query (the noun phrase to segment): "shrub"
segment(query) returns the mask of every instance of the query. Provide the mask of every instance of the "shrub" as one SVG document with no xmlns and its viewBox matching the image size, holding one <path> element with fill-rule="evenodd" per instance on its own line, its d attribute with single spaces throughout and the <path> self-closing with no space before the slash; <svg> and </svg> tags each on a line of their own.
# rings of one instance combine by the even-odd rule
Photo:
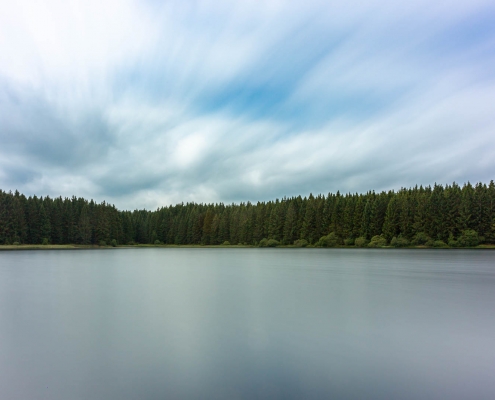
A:
<svg viewBox="0 0 495 400">
<path fill-rule="evenodd" d="M 161 245 L 160 239 L 159 241 L 158 239 L 154 241 L 154 244 L 157 245 Z"/>
<path fill-rule="evenodd" d="M 353 238 L 348 238 L 344 240 L 344 244 L 347 246 L 353 246 L 355 243 L 355 239 Z"/>
<path fill-rule="evenodd" d="M 107 245 L 105 240 L 100 240 L 99 242 L 99 246 L 103 247 Z"/>
<path fill-rule="evenodd" d="M 260 240 L 259 245 L 259 247 L 267 247 L 268 240 L 266 238 L 262 238 L 264 239 Z"/>
<path fill-rule="evenodd" d="M 223 244 L 225 246 L 229 246 L 230 244 L 230 242 L 228 241 L 224 241 Z"/>
<path fill-rule="evenodd" d="M 433 247 L 434 243 L 435 242 L 431 239 L 429 239 L 425 244 L 425 246 L 432 247 Z"/>
<path fill-rule="evenodd" d="M 399 237 L 393 237 L 390 243 L 391 246 L 396 247 L 406 247 L 410 245 L 410 242 L 406 239 L 408 238 L 402 237 L 400 234 Z"/>
<path fill-rule="evenodd" d="M 269 239 L 267 242 L 267 247 L 276 247 L 280 244 L 279 241 L 278 241 L 274 239 Z"/>
<path fill-rule="evenodd" d="M 21 244 L 17 241 L 16 241 L 12 243 L 14 244 L 12 245 L 16 245 L 17 246 Z"/>
<path fill-rule="evenodd" d="M 307 240 L 303 239 L 299 239 L 295 241 L 294 242 L 294 246 L 297 247 L 304 247 L 308 246 L 308 244 Z"/>
<path fill-rule="evenodd" d="M 49 243 L 49 239 L 47 238 L 43 238 L 42 241 L 42 245 L 48 245 Z"/>
<path fill-rule="evenodd" d="M 354 242 L 355 246 L 360 247 L 365 247 L 367 246 L 369 242 L 368 241 L 365 237 L 357 237 Z"/>
<path fill-rule="evenodd" d="M 116 247 L 117 246 L 117 242 L 116 239 L 112 239 L 111 241 L 111 245 L 112 247 Z"/>
<path fill-rule="evenodd" d="M 459 245 L 458 241 L 456 240 L 452 234 L 450 234 L 449 237 L 448 242 L 448 246 L 451 247 L 458 247 Z"/>
<path fill-rule="evenodd" d="M 373 236 L 369 244 L 368 243 L 368 247 L 372 247 L 376 248 L 377 247 L 381 247 L 386 246 L 387 242 L 385 238 L 383 236 L 379 235 L 374 235 L 376 236 Z"/>
<path fill-rule="evenodd" d="M 448 247 L 446 243 L 444 241 L 440 240 L 437 240 L 433 242 L 433 247 L 441 248 L 445 248 Z"/>
<path fill-rule="evenodd" d="M 418 232 L 414 237 L 412 241 L 412 244 L 417 245 L 424 245 L 430 240 L 432 240 L 423 232 Z"/>
<path fill-rule="evenodd" d="M 459 245 L 465 247 L 473 247 L 478 245 L 479 243 L 479 239 L 478 234 L 476 231 L 472 230 L 464 230 L 458 240 Z"/>
<path fill-rule="evenodd" d="M 327 235 L 320 238 L 318 242 L 314 245 L 317 247 L 334 247 L 338 245 L 339 243 L 339 239 L 335 233 L 333 232 L 332 232 Z"/>
</svg>

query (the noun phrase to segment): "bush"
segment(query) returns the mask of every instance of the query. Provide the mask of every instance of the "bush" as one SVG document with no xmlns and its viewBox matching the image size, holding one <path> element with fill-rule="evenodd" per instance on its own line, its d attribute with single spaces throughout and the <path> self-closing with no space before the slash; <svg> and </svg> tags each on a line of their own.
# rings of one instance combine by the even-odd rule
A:
<svg viewBox="0 0 495 400">
<path fill-rule="evenodd" d="M 473 247 L 478 245 L 479 243 L 479 239 L 478 234 L 476 231 L 472 230 L 464 230 L 458 240 L 459 245 L 463 247 Z"/>
<path fill-rule="evenodd" d="M 295 241 L 294 242 L 294 246 L 297 247 L 304 247 L 308 246 L 308 244 L 307 240 L 303 239 L 299 239 Z"/>
<path fill-rule="evenodd" d="M 106 246 L 107 246 L 106 241 L 104 240 L 100 240 L 99 242 L 99 246 L 103 247 Z"/>
<path fill-rule="evenodd" d="M 259 245 L 259 247 L 267 247 L 268 240 L 266 238 L 262 238 L 264 239 L 260 240 Z"/>
<path fill-rule="evenodd" d="M 418 232 L 414 237 L 412 241 L 412 244 L 417 245 L 424 245 L 430 240 L 432 240 L 423 232 Z"/>
<path fill-rule="evenodd" d="M 17 241 L 16 241 L 12 243 L 14 244 L 12 245 L 16 245 L 17 246 L 21 244 Z"/>
<path fill-rule="evenodd" d="M 344 244 L 347 246 L 353 246 L 355 243 L 355 239 L 353 238 L 348 238 L 344 240 Z"/>
<path fill-rule="evenodd" d="M 154 241 L 154 245 L 161 245 L 160 239 L 159 241 L 158 239 Z"/>
<path fill-rule="evenodd" d="M 456 241 L 454 237 L 451 233 L 449 236 L 448 242 L 448 246 L 451 247 L 459 247 L 459 244 L 457 240 Z"/>
<path fill-rule="evenodd" d="M 434 240 L 430 239 L 425 243 L 425 246 L 432 247 L 433 247 L 434 243 Z"/>
<path fill-rule="evenodd" d="M 279 241 L 278 241 L 274 239 L 269 239 L 267 242 L 267 247 L 276 247 L 280 244 Z"/>
<path fill-rule="evenodd" d="M 360 247 L 365 247 L 367 246 L 369 242 L 368 241 L 365 237 L 357 237 L 354 242 L 355 246 Z"/>
<path fill-rule="evenodd" d="M 117 246 L 117 242 L 116 239 L 112 239 L 111 244 L 112 247 L 116 247 Z"/>
<path fill-rule="evenodd" d="M 230 242 L 228 241 L 224 241 L 223 244 L 225 246 L 230 246 Z"/>
<path fill-rule="evenodd" d="M 386 246 L 387 242 L 385 238 L 384 237 L 380 235 L 375 235 L 377 236 L 373 236 L 369 244 L 368 243 L 368 247 L 373 247 L 373 248 Z"/>
<path fill-rule="evenodd" d="M 406 238 L 399 235 L 399 237 L 393 237 L 390 243 L 391 246 L 400 248 L 401 247 L 406 247 L 410 245 L 410 243 Z"/>
<path fill-rule="evenodd" d="M 433 247 L 442 248 L 446 248 L 448 247 L 446 243 L 444 241 L 440 240 L 437 240 L 433 242 Z"/>
<path fill-rule="evenodd" d="M 332 232 L 327 235 L 320 238 L 318 242 L 314 245 L 317 247 L 334 247 L 338 245 L 339 243 L 339 239 L 335 233 L 333 232 Z"/>
<path fill-rule="evenodd" d="M 49 243 L 49 239 L 47 238 L 43 238 L 42 241 L 42 245 L 48 245 Z"/>
</svg>

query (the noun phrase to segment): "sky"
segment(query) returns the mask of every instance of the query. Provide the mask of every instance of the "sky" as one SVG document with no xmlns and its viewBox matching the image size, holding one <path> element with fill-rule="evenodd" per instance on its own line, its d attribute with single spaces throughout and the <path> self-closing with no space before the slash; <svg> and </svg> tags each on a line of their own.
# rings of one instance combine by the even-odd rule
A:
<svg viewBox="0 0 495 400">
<path fill-rule="evenodd" d="M 438 1 L 354 0 L 265 0 L 209 1 L 47 0 L 42 2 L 0 0 L 0 190 L 18 190 L 26 195 L 73 196 L 109 202 L 121 209 L 152 209 L 182 202 L 233 202 L 267 200 L 313 193 L 378 191 L 438 183 L 488 182 L 495 177 L 495 3 L 491 0 Z"/>
</svg>

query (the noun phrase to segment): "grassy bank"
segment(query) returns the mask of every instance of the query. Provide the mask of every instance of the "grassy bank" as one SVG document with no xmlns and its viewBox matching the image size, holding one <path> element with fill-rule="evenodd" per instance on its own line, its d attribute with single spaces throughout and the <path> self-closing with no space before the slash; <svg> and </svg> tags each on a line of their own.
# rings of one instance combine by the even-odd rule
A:
<svg viewBox="0 0 495 400">
<path fill-rule="evenodd" d="M 145 244 L 112 246 L 82 245 L 72 244 L 62 245 L 0 245 L 0 251 L 31 250 L 71 250 L 94 249 L 114 249 L 137 248 L 260 248 L 259 246 L 249 245 L 164 245 Z M 484 244 L 473 247 L 457 247 L 453 248 L 449 247 L 442 247 L 441 249 L 495 249 L 495 245 L 491 244 Z M 359 249 L 362 247 L 350 246 L 320 247 L 307 246 L 303 248 L 330 248 L 353 249 Z M 431 247 L 422 245 L 420 246 L 413 246 L 401 247 L 408 249 L 439 249 L 438 247 Z M 302 248 L 302 247 L 291 245 L 280 245 L 276 248 Z M 373 247 L 373 248 L 392 249 L 396 249 L 396 247 L 388 246 Z"/>
</svg>

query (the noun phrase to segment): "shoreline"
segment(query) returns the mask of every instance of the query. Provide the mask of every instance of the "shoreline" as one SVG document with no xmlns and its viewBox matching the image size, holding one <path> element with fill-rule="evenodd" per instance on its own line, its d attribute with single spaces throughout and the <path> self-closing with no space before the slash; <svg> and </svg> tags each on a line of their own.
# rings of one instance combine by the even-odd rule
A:
<svg viewBox="0 0 495 400">
<path fill-rule="evenodd" d="M 418 246 L 396 247 L 391 246 L 373 247 L 342 246 L 328 247 L 317 247 L 311 246 L 301 247 L 290 245 L 281 245 L 274 247 L 262 247 L 251 245 L 177 245 L 170 244 L 164 245 L 145 244 L 133 245 L 106 246 L 69 244 L 63 245 L 45 245 L 40 244 L 36 245 L 0 245 L 0 251 L 46 250 L 108 250 L 112 249 L 159 248 L 231 248 L 235 249 L 246 248 L 251 248 L 255 249 L 264 248 L 295 249 L 303 248 L 310 249 L 399 249 L 413 249 L 420 250 L 424 249 L 447 250 L 468 249 L 477 250 L 484 249 L 495 250 L 495 244 L 486 244 L 473 247 L 442 247 Z"/>
</svg>

